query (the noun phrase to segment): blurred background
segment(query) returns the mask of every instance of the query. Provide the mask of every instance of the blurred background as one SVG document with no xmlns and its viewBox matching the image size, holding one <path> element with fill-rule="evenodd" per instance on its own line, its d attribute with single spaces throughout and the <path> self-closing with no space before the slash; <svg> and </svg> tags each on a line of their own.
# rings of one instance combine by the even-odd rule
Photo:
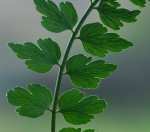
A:
<svg viewBox="0 0 150 132">
<path fill-rule="evenodd" d="M 149 27 L 150 19 L 150 3 L 147 4 L 146 8 L 141 9 L 141 8 L 134 6 L 128 1 L 124 0 L 120 0 L 122 6 L 131 9 L 140 9 L 142 12 L 138 18 L 137 22 L 133 24 L 125 24 L 124 28 L 117 32 L 122 37 L 134 43 L 134 47 L 131 48 L 120 53 L 110 53 L 107 57 L 102 59 L 110 63 L 118 64 L 118 69 L 112 76 L 107 79 L 103 80 L 99 88 L 95 90 L 84 90 L 88 96 L 88 94 L 95 94 L 104 99 L 107 100 L 108 104 L 107 110 L 102 114 L 96 115 L 94 120 L 86 125 L 81 126 L 83 129 L 88 128 L 95 128 L 96 132 L 150 132 L 150 66 L 150 25 Z M 47 31 L 40 25 L 41 15 L 36 10 L 32 0 L 0 0 L 0 132 L 50 132 L 50 122 L 51 114 L 47 112 L 43 116 L 36 119 L 32 119 L 20 116 L 15 113 L 15 107 L 7 103 L 6 94 L 9 89 L 19 86 L 26 88 L 27 84 L 34 83 L 40 83 L 50 88 L 53 92 L 58 68 L 57 66 L 52 69 L 50 73 L 46 74 L 38 74 L 27 69 L 23 60 L 18 59 L 14 53 L 12 53 L 8 47 L 8 43 L 11 42 L 23 44 L 28 41 L 35 43 L 40 38 L 46 38 L 50 37 L 57 42 L 58 42 L 62 50 L 62 56 L 72 32 L 68 31 L 58 34 L 54 34 Z M 78 12 L 80 19 L 89 5 L 89 0 L 71 0 L 74 4 Z M 76 41 L 73 46 L 70 56 L 76 54 L 81 53 L 86 54 L 83 49 L 80 41 Z M 57 116 L 57 131 L 63 127 L 74 126 L 65 122 L 61 114 Z M 63 80 L 61 93 L 73 87 L 70 82 L 70 78 L 66 75 Z M 97 12 L 93 11 L 85 23 L 100 21 Z M 58 3 L 63 0 L 54 0 Z M 79 125 L 74 127 L 80 127 Z"/>
</svg>

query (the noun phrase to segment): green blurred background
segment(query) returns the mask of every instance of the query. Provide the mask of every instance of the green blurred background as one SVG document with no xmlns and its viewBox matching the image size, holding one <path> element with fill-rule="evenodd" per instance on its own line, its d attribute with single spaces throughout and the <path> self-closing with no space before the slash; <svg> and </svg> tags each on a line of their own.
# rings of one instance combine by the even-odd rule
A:
<svg viewBox="0 0 150 132">
<path fill-rule="evenodd" d="M 83 90 L 88 94 L 95 94 L 108 101 L 108 109 L 102 114 L 96 116 L 94 120 L 86 125 L 80 126 L 83 128 L 95 128 L 97 132 L 150 132 L 150 66 L 150 29 L 149 25 L 150 21 L 150 3 L 148 3 L 146 8 L 141 9 L 132 5 L 128 0 L 119 0 L 123 5 L 121 6 L 131 9 L 138 9 L 142 10 L 137 22 L 133 24 L 126 24 L 118 33 L 123 37 L 134 43 L 134 47 L 131 48 L 120 53 L 112 53 L 103 59 L 110 63 L 118 64 L 118 70 L 110 78 L 103 80 L 99 88 L 93 91 Z M 26 68 L 23 61 L 16 58 L 15 54 L 13 54 L 7 46 L 8 42 L 23 43 L 28 41 L 36 43 L 39 38 L 46 38 L 50 37 L 54 40 L 59 43 L 63 53 L 72 32 L 67 31 L 59 34 L 54 34 L 47 31 L 40 25 L 41 15 L 36 11 L 32 0 L 0 0 L 0 132 L 50 132 L 50 122 L 51 114 L 47 112 L 41 117 L 34 119 L 18 116 L 15 112 L 15 107 L 8 104 L 5 95 L 8 90 L 13 88 L 16 86 L 21 86 L 26 87 L 27 84 L 34 83 L 40 83 L 49 87 L 53 92 L 55 83 L 58 67 L 54 67 L 50 73 L 42 75 L 31 71 Z M 83 15 L 89 4 L 89 0 L 71 0 L 74 4 L 79 14 L 79 19 Z M 76 41 L 71 51 L 70 56 L 75 54 L 82 53 L 88 55 L 84 52 L 80 41 Z M 61 114 L 57 116 L 57 131 L 63 127 L 74 126 L 65 122 Z M 63 80 L 61 93 L 73 87 L 68 76 L 65 76 Z M 87 19 L 86 23 L 95 21 L 99 21 L 98 13 L 94 11 Z M 54 0 L 58 3 L 63 0 Z M 74 127 L 80 127 L 79 125 Z"/>
</svg>

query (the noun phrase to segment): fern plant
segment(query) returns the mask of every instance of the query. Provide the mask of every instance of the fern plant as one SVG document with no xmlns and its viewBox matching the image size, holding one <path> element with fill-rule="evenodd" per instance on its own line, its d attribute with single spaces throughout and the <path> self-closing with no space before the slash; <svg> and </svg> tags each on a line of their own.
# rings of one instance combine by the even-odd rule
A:
<svg viewBox="0 0 150 132">
<path fill-rule="evenodd" d="M 61 62 L 59 62 L 61 57 L 61 51 L 58 44 L 50 38 L 44 39 L 39 39 L 37 42 L 38 46 L 30 42 L 23 44 L 19 44 L 9 43 L 9 46 L 14 53 L 16 53 L 17 57 L 25 60 L 25 63 L 30 70 L 40 73 L 48 73 L 54 65 L 58 65 L 59 67 L 58 77 L 56 82 L 55 91 L 53 95 L 50 90 L 46 87 L 42 85 L 38 84 L 29 84 L 27 90 L 21 87 L 17 87 L 12 90 L 9 90 L 7 94 L 8 102 L 13 105 L 17 107 L 16 112 L 23 116 L 26 116 L 32 118 L 36 118 L 44 114 L 46 110 L 50 111 L 52 113 L 51 122 L 51 132 L 56 132 L 56 114 L 59 113 L 63 114 L 64 118 L 67 122 L 72 124 L 77 125 L 85 124 L 89 122 L 93 119 L 95 114 L 101 113 L 105 110 L 106 106 L 106 102 L 102 99 L 95 95 L 87 96 L 82 92 L 78 89 L 71 89 L 62 94 L 60 94 L 61 85 L 62 79 L 64 75 L 69 75 L 71 79 L 72 83 L 75 87 L 88 89 L 92 90 L 98 87 L 102 79 L 109 77 L 117 68 L 117 66 L 113 64 L 108 64 L 102 60 L 92 61 L 92 57 L 87 57 L 83 54 L 79 54 L 75 55 L 70 58 L 68 57 L 73 44 L 76 39 L 81 40 L 84 50 L 89 54 L 93 56 L 100 57 L 104 57 L 110 52 L 119 52 L 123 50 L 132 46 L 132 42 L 130 42 L 122 38 L 116 33 L 109 33 L 107 29 L 108 28 L 115 30 L 120 30 L 124 23 L 129 23 L 136 22 L 136 17 L 140 14 L 140 10 L 135 10 L 131 11 L 127 9 L 122 8 L 117 0 L 90 0 L 90 5 L 78 24 L 78 15 L 75 8 L 71 2 L 61 2 L 58 7 L 53 1 L 49 0 L 34 0 L 36 7 L 37 11 L 43 15 L 41 25 L 46 29 L 51 32 L 58 33 L 62 32 L 66 30 L 71 30 L 72 36 L 69 42 Z M 93 10 L 97 10 L 99 14 L 101 22 L 97 22 L 84 25 L 85 20 Z M 80 128 L 72 128 L 63 128 L 58 132 L 81 132 Z M 144 0 L 129 0 L 133 3 L 141 7 L 145 7 L 146 1 Z M 93 132 L 96 130 L 92 129 L 88 129 L 83 131 L 82 132 Z"/>
</svg>

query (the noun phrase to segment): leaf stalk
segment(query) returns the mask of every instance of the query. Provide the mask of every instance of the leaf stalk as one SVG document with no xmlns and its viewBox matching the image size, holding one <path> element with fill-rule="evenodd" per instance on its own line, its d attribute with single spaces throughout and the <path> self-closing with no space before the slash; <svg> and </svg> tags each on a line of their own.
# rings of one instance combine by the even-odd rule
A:
<svg viewBox="0 0 150 132">
<path fill-rule="evenodd" d="M 69 42 L 65 52 L 64 57 L 63 57 L 61 66 L 60 66 L 57 78 L 55 89 L 54 96 L 53 107 L 52 111 L 51 126 L 51 132 L 55 132 L 56 130 L 56 120 L 57 106 L 59 97 L 61 84 L 62 80 L 63 74 L 67 60 L 72 46 L 74 41 L 75 40 L 77 35 L 86 19 L 94 8 L 95 8 L 96 4 L 101 0 L 95 0 L 95 1 L 91 3 L 90 7 L 88 8 L 86 12 L 83 16 L 76 28 L 72 35 L 72 36 Z"/>
</svg>

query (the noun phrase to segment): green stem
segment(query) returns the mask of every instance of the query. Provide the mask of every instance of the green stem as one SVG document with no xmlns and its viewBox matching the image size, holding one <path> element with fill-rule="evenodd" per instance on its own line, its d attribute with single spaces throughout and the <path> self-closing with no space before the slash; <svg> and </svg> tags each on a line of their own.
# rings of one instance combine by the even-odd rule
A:
<svg viewBox="0 0 150 132">
<path fill-rule="evenodd" d="M 54 97 L 53 107 L 52 112 L 51 127 L 51 132 L 55 132 L 56 126 L 56 119 L 57 107 L 59 95 L 61 84 L 64 70 L 69 54 L 70 51 L 74 41 L 75 40 L 78 33 L 86 19 L 90 13 L 96 5 L 100 0 L 95 0 L 90 6 L 82 18 L 78 25 L 73 33 L 71 38 L 66 49 L 64 56 L 62 60 L 62 63 L 60 68 L 59 71 L 56 83 Z"/>
</svg>

